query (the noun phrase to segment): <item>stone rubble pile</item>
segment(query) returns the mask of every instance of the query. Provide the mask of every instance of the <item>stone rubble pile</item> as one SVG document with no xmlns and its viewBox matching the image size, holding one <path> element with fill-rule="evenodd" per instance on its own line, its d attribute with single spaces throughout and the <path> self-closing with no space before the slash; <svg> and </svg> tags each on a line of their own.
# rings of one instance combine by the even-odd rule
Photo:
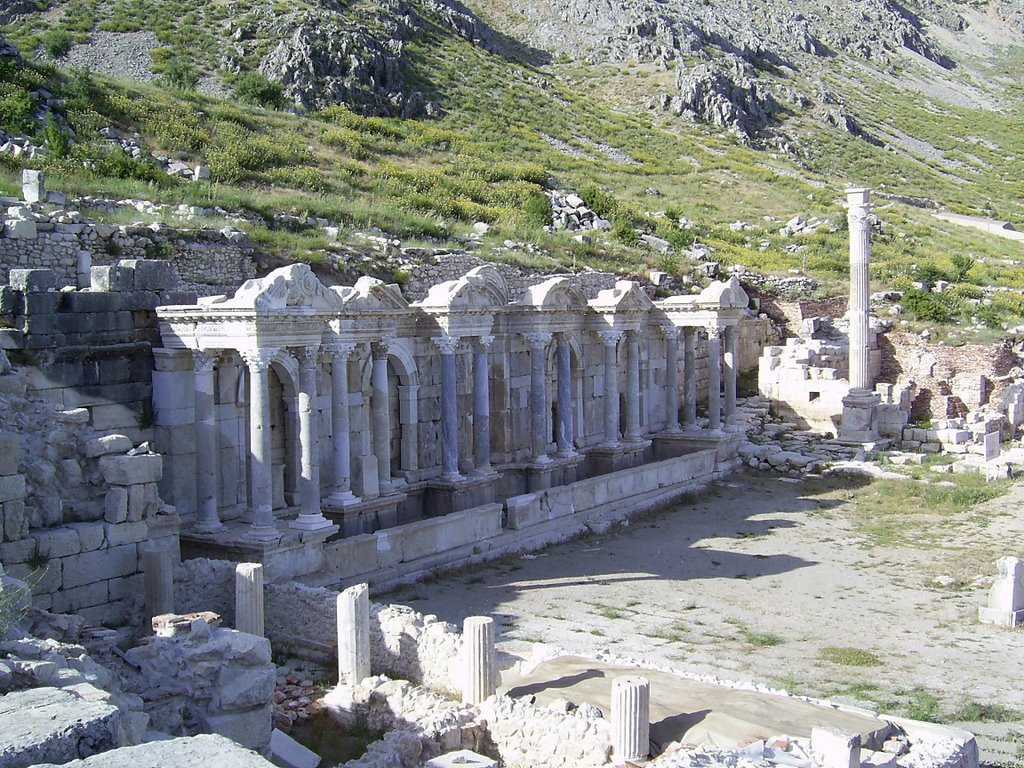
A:
<svg viewBox="0 0 1024 768">
<path fill-rule="evenodd" d="M 563 190 L 555 190 L 549 194 L 551 205 L 553 229 L 575 231 L 586 229 L 592 229 L 598 231 L 610 231 L 612 227 L 611 222 L 598 216 L 594 211 L 590 209 L 579 195 Z"/>
<path fill-rule="evenodd" d="M 115 128 L 108 126 L 99 130 L 100 136 L 106 140 L 108 144 L 121 150 L 134 159 L 151 162 L 170 176 L 195 181 L 210 181 L 210 168 L 201 164 L 191 165 L 182 161 L 173 159 L 166 156 L 155 156 L 150 153 L 141 142 L 143 138 L 138 134 L 127 135 Z"/>
<path fill-rule="evenodd" d="M 289 673 L 277 677 L 273 698 L 272 726 L 286 731 L 294 725 L 303 723 L 323 712 L 322 691 L 314 684 L 313 680 Z"/>
</svg>

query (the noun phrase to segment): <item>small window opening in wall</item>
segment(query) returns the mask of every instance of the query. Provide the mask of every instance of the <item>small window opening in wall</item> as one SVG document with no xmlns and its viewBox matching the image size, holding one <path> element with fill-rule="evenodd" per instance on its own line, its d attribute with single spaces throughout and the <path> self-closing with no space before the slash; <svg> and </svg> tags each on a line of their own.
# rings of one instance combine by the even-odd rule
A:
<svg viewBox="0 0 1024 768">
<path fill-rule="evenodd" d="M 820 392 L 809 392 L 809 401 L 814 401 L 820 398 Z"/>
</svg>

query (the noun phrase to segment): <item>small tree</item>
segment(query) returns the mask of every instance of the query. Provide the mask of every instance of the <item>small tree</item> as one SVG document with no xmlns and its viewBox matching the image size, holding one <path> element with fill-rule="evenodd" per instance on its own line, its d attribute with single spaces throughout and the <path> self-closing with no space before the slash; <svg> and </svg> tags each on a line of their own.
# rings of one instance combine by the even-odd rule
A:
<svg viewBox="0 0 1024 768">
<path fill-rule="evenodd" d="M 66 56 L 75 42 L 74 36 L 68 31 L 61 29 L 51 29 L 41 35 L 40 40 L 40 46 L 47 56 L 54 60 L 59 60 Z"/>
<path fill-rule="evenodd" d="M 951 257 L 951 261 L 953 266 L 955 278 L 955 282 L 961 283 L 966 281 L 969 272 L 975 263 L 975 259 L 971 256 L 966 254 L 957 254 Z"/>
<path fill-rule="evenodd" d="M 239 102 L 276 109 L 284 108 L 285 100 L 282 85 L 270 80 L 259 72 L 248 72 L 239 77 L 235 83 L 233 91 L 235 97 Z"/>
<path fill-rule="evenodd" d="M 182 91 L 193 90 L 198 82 L 198 74 L 194 66 L 189 62 L 180 58 L 176 58 L 169 63 L 162 74 L 161 79 L 168 87 Z"/>
</svg>

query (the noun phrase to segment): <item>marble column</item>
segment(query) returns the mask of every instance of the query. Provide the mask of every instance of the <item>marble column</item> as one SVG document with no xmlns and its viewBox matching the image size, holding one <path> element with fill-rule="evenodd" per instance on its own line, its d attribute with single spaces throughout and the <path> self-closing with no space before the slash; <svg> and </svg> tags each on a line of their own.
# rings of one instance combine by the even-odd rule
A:
<svg viewBox="0 0 1024 768">
<path fill-rule="evenodd" d="M 738 326 L 726 326 L 724 330 L 723 370 L 724 382 L 724 422 L 727 428 L 735 427 L 736 417 L 737 395 L 737 348 Z"/>
<path fill-rule="evenodd" d="M 546 375 L 546 349 L 551 337 L 550 333 L 539 332 L 535 333 L 524 333 L 523 336 L 530 348 L 531 376 L 531 384 L 529 396 L 529 405 L 531 417 L 531 461 L 538 464 L 547 463 L 550 459 L 547 454 L 549 416 L 547 408 Z"/>
<path fill-rule="evenodd" d="M 470 616 L 463 621 L 463 662 L 464 666 L 463 691 L 463 703 L 473 705 L 479 704 L 495 693 L 496 687 L 495 635 L 494 622 L 492 617 Z"/>
<path fill-rule="evenodd" d="M 492 473 L 490 461 L 490 393 L 489 389 L 490 367 L 489 349 L 495 337 L 487 335 L 479 337 L 474 348 L 473 363 L 474 388 L 473 407 L 473 430 L 474 474 L 484 475 Z"/>
<path fill-rule="evenodd" d="M 167 545 L 150 545 L 141 547 L 145 611 L 148 620 L 155 616 L 174 612 L 173 563 L 173 553 Z"/>
<path fill-rule="evenodd" d="M 721 417 L 721 341 L 722 329 L 718 327 L 709 327 L 707 331 L 708 341 L 707 345 L 708 351 L 708 415 L 709 419 L 708 428 L 713 431 L 720 431 L 722 426 Z"/>
<path fill-rule="evenodd" d="M 867 189 L 848 190 L 848 220 L 850 240 L 850 291 L 848 312 L 849 316 L 849 379 L 852 390 L 871 390 L 869 367 L 869 348 L 870 283 L 869 274 L 870 250 L 870 194 Z"/>
<path fill-rule="evenodd" d="M 249 424 L 251 495 L 249 501 L 251 524 L 248 537 L 258 541 L 276 540 L 279 536 L 272 511 L 273 488 L 272 481 L 272 450 L 269 393 L 269 371 L 272 358 L 278 349 L 260 349 L 241 352 L 250 373 Z"/>
<path fill-rule="evenodd" d="M 616 763 L 646 760 L 650 751 L 650 723 L 649 719 L 650 699 L 650 685 L 647 679 L 641 677 L 621 676 L 613 679 L 611 699 L 611 735 L 613 754 Z"/>
<path fill-rule="evenodd" d="M 680 428 L 679 421 L 679 394 L 678 371 L 678 329 L 673 325 L 669 324 L 661 327 L 665 339 L 666 351 L 665 359 L 666 363 L 665 374 L 665 400 L 666 408 L 665 431 L 671 433 L 678 432 Z"/>
<path fill-rule="evenodd" d="M 235 570 L 235 630 L 265 637 L 264 620 L 264 578 L 263 565 L 258 563 L 238 563 Z"/>
<path fill-rule="evenodd" d="M 215 402 L 215 365 L 218 354 L 208 351 L 193 350 L 195 403 L 195 449 L 197 512 L 194 530 L 199 533 L 211 533 L 222 529 L 218 514 L 219 468 L 218 429 Z"/>
<path fill-rule="evenodd" d="M 351 492 L 351 430 L 349 404 L 348 373 L 348 361 L 354 349 L 354 343 L 337 343 L 326 348 L 325 352 L 331 362 L 332 370 L 331 380 L 332 384 L 331 398 L 332 416 L 332 478 L 333 486 L 330 500 L 342 503 L 355 503 L 359 499 Z"/>
<path fill-rule="evenodd" d="M 372 441 L 373 453 L 376 458 L 380 489 L 383 493 L 391 487 L 390 426 L 388 375 L 387 371 L 388 347 L 384 342 L 371 343 L 372 366 L 371 373 L 371 399 Z"/>
<path fill-rule="evenodd" d="M 619 444 L 619 396 L 617 346 L 622 335 L 622 331 L 601 331 L 597 333 L 603 342 L 605 355 L 604 366 L 604 402 L 605 444 L 612 446 Z"/>
<path fill-rule="evenodd" d="M 573 387 L 571 367 L 571 351 L 568 333 L 559 333 L 557 341 L 557 400 L 558 422 L 556 432 L 557 453 L 561 457 L 573 456 L 575 452 L 573 442 L 574 435 L 573 412 Z"/>
<path fill-rule="evenodd" d="M 319 447 L 319 420 L 316 405 L 318 389 L 319 355 L 318 346 L 306 346 L 298 354 L 300 370 L 299 393 L 298 397 L 299 439 L 301 452 L 300 491 L 301 506 L 299 515 L 289 526 L 294 529 L 310 531 L 328 528 L 332 525 L 322 514 L 321 502 Z"/>
<path fill-rule="evenodd" d="M 371 674 L 370 627 L 369 592 L 366 583 L 350 587 L 339 594 L 336 599 L 339 684 L 356 685 Z"/>
<path fill-rule="evenodd" d="M 459 472 L 458 411 L 455 351 L 459 342 L 459 337 L 446 334 L 432 339 L 440 351 L 441 365 L 441 433 L 442 479 L 453 482 L 464 479 Z"/>
<path fill-rule="evenodd" d="M 639 340 L 637 331 L 627 331 L 626 338 L 626 430 L 624 439 L 628 441 L 637 441 L 641 440 L 640 427 L 640 381 L 639 358 Z"/>
<path fill-rule="evenodd" d="M 692 430 L 696 428 L 696 408 L 697 386 L 696 359 L 696 328 L 686 326 L 683 330 L 684 346 L 684 385 L 683 424 L 685 429 Z"/>
</svg>

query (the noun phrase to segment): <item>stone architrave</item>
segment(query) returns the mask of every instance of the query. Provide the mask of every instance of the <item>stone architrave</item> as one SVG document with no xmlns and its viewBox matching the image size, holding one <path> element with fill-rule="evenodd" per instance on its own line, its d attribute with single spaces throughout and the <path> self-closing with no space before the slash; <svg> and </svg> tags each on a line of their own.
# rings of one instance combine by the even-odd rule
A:
<svg viewBox="0 0 1024 768">
<path fill-rule="evenodd" d="M 616 677 L 612 682 L 611 709 L 612 750 L 616 762 L 645 760 L 650 754 L 650 683 L 645 678 L 628 676 Z"/>
<path fill-rule="evenodd" d="M 301 508 L 297 519 L 290 523 L 291 528 L 305 531 L 322 530 L 332 525 L 323 515 L 321 509 L 318 416 L 316 412 L 317 384 L 319 365 L 319 352 L 316 346 L 306 346 L 299 353 L 299 394 L 298 399 L 299 433 L 301 467 L 300 488 Z"/>
<path fill-rule="evenodd" d="M 337 613 L 338 656 L 339 684 L 356 685 L 371 674 L 369 588 L 365 583 L 348 588 L 339 594 L 336 601 Z"/>
<path fill-rule="evenodd" d="M 847 191 L 848 203 L 848 220 L 850 236 L 850 294 L 848 311 L 849 321 L 849 370 L 850 392 L 843 400 L 843 413 L 839 439 L 845 442 L 868 443 L 878 440 L 877 411 L 881 398 L 873 391 L 869 373 L 870 293 L 869 267 L 870 261 L 870 192 L 865 189 L 851 189 Z"/>
<path fill-rule="evenodd" d="M 195 411 L 194 426 L 195 432 L 197 517 L 194 529 L 197 533 L 211 533 L 219 530 L 223 527 L 218 517 L 219 465 L 218 430 L 216 415 L 215 390 L 215 367 L 217 356 L 214 352 L 193 350 L 194 371 Z"/>
<path fill-rule="evenodd" d="M 280 535 L 276 527 L 272 506 L 272 450 L 269 393 L 269 368 L 277 349 L 265 348 L 253 350 L 243 350 L 241 354 L 249 370 L 251 384 L 250 389 L 249 424 L 251 488 L 250 511 L 252 520 L 248 537 L 257 541 L 270 541 L 278 539 Z"/>
<path fill-rule="evenodd" d="M 531 368 L 529 402 L 531 418 L 531 463 L 542 464 L 552 461 L 547 455 L 548 433 L 548 420 L 546 381 L 546 349 L 552 334 L 544 332 L 532 332 L 522 334 L 530 349 L 530 364 Z"/>
<path fill-rule="evenodd" d="M 235 630 L 264 637 L 264 580 L 263 565 L 258 563 L 238 563 L 235 570 Z"/>
<path fill-rule="evenodd" d="M 1024 622 L 1024 565 L 1017 557 L 1003 557 L 996 562 L 999 574 L 989 592 L 987 606 L 979 608 L 979 622 L 1013 627 Z"/>
<path fill-rule="evenodd" d="M 463 703 L 472 705 L 479 704 L 495 693 L 496 684 L 495 637 L 494 620 L 490 617 L 472 616 L 465 619 L 463 625 Z"/>
<path fill-rule="evenodd" d="M 458 336 L 445 334 L 431 339 L 440 351 L 441 365 L 441 427 L 442 479 L 451 482 L 456 482 L 463 479 L 459 471 L 458 408 L 455 354 L 460 340 Z"/>
</svg>

